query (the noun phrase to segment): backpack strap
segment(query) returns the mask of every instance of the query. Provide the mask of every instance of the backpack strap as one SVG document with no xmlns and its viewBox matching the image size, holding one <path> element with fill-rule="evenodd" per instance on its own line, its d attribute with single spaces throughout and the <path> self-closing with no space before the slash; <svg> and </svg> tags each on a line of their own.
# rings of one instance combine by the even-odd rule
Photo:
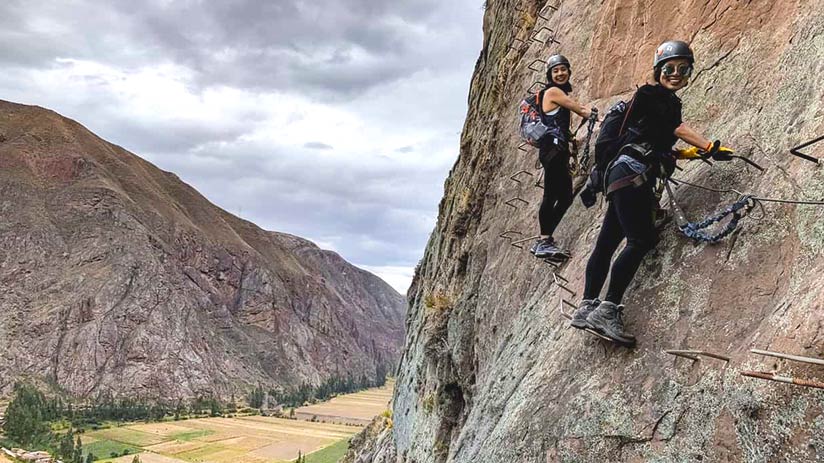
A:
<svg viewBox="0 0 824 463">
<path fill-rule="evenodd" d="M 637 91 L 634 95 L 626 112 L 618 135 L 619 137 L 623 134 L 625 126 L 626 123 L 631 112 L 632 108 L 634 104 L 634 101 L 637 95 Z"/>
</svg>

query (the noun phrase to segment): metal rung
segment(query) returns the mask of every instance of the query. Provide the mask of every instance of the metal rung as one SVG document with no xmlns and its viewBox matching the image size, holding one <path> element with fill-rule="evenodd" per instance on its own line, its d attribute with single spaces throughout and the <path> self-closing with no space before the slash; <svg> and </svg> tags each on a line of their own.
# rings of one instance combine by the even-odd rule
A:
<svg viewBox="0 0 824 463">
<path fill-rule="evenodd" d="M 568 282 L 570 281 L 561 275 L 557 273 L 555 273 L 552 275 L 556 278 L 561 280 L 566 283 L 570 283 Z"/>
<path fill-rule="evenodd" d="M 535 59 L 534 61 L 529 64 L 528 69 L 529 69 L 535 72 L 541 72 L 545 70 L 545 67 L 547 62 L 544 60 L 539 59 Z M 537 69 L 533 66 L 537 63 L 539 63 L 543 65 L 543 67 Z"/>
<path fill-rule="evenodd" d="M 554 4 L 549 4 L 545 6 L 553 10 L 557 11 L 560 5 L 560 2 L 556 3 L 558 4 L 552 5 Z"/>
<path fill-rule="evenodd" d="M 727 362 L 729 362 L 730 358 L 726 356 L 721 355 L 699 350 L 665 350 L 664 352 L 668 354 L 682 357 L 691 359 L 692 360 L 700 360 L 698 356 L 703 356 L 713 358 Z"/>
<path fill-rule="evenodd" d="M 824 359 L 813 358 L 793 355 L 756 349 L 751 349 L 750 353 L 751 352 L 760 355 L 790 360 L 804 363 L 820 365 L 824 365 Z"/>
<path fill-rule="evenodd" d="M 508 200 L 503 203 L 518 210 L 518 206 L 517 206 L 511 203 L 515 202 L 515 203 L 519 202 L 523 203 L 523 204 L 528 206 L 529 202 L 519 197 L 515 197 Z"/>
<path fill-rule="evenodd" d="M 539 81 L 535 81 L 527 90 L 527 93 L 531 94 L 532 93 L 536 90 L 532 89 L 537 85 L 541 86 L 545 86 L 548 84 L 547 83 Z"/>
<path fill-rule="evenodd" d="M 557 273 L 553 272 L 553 277 L 555 284 L 569 293 L 574 297 L 578 293 L 576 293 L 572 290 L 563 284 L 559 278 Z"/>
<path fill-rule="evenodd" d="M 529 38 L 530 41 L 546 44 L 547 41 L 554 42 L 555 32 L 554 30 L 548 27 L 544 26 L 539 29 L 532 34 Z M 538 37 L 544 30 L 549 31 L 550 35 L 548 40 L 539 40 Z"/>
<path fill-rule="evenodd" d="M 572 308 L 577 310 L 577 306 L 571 302 L 568 301 L 562 298 L 561 297 L 562 304 L 564 304 L 569 306 Z"/>
<path fill-rule="evenodd" d="M 526 174 L 530 176 L 531 177 L 535 177 L 533 176 L 535 175 L 528 171 L 524 170 L 521 170 L 511 175 L 509 178 L 517 183 L 521 184 L 521 181 L 517 179 L 517 175 L 518 176 L 522 174 Z"/>
<path fill-rule="evenodd" d="M 520 232 L 513 230 L 508 230 L 498 235 L 499 237 L 500 238 L 509 240 L 511 242 L 514 237 L 508 235 L 512 234 L 520 236 L 524 235 Z"/>
<path fill-rule="evenodd" d="M 541 259 L 544 263 L 550 265 L 553 269 L 553 271 L 556 270 L 560 267 L 560 264 L 549 260 L 547 259 Z"/>
<path fill-rule="evenodd" d="M 805 153 L 801 153 L 800 150 L 824 140 L 824 135 L 815 139 L 802 144 L 797 146 L 790 149 L 790 153 L 796 156 L 809 161 L 817 164 L 821 164 L 822 160 Z"/>
<path fill-rule="evenodd" d="M 509 244 L 516 248 L 523 249 L 523 246 L 520 246 L 520 244 L 531 240 L 534 240 L 540 237 L 540 235 L 535 235 L 537 236 L 533 236 L 515 241 L 514 241 Z"/>
<path fill-rule="evenodd" d="M 780 376 L 773 372 L 747 371 L 740 371 L 741 375 L 744 376 L 767 380 L 802 386 L 815 388 L 824 389 L 824 383 L 818 381 L 795 378 L 792 377 Z"/>
<path fill-rule="evenodd" d="M 512 42 L 509 47 L 510 49 L 519 50 L 521 47 L 522 49 L 525 44 L 526 46 L 526 42 L 518 38 L 514 38 Z M 522 44 L 521 45 L 517 47 L 515 46 L 514 45 L 515 42 L 519 42 Z"/>
</svg>

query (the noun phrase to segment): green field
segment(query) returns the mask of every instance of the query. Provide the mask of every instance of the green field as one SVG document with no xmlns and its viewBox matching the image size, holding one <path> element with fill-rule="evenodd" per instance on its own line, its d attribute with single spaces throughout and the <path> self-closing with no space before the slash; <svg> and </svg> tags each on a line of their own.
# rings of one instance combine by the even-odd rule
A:
<svg viewBox="0 0 824 463">
<path fill-rule="evenodd" d="M 103 439 L 105 440 L 99 440 L 83 446 L 84 459 L 90 453 L 94 455 L 97 460 L 120 457 L 125 454 L 134 454 L 139 452 L 142 450 L 137 447 L 119 442 Z"/>
<path fill-rule="evenodd" d="M 308 454 L 306 458 L 307 463 L 337 463 L 347 452 L 349 445 L 349 439 L 345 439 L 316 452 Z"/>
</svg>

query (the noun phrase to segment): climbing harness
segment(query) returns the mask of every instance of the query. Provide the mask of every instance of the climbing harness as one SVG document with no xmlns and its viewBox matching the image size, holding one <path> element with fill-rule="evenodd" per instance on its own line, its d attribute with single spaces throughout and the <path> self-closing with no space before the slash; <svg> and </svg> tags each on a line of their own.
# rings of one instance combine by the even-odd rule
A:
<svg viewBox="0 0 824 463">
<path fill-rule="evenodd" d="M 731 233 L 736 229 L 741 218 L 746 215 L 755 207 L 756 203 L 751 195 L 742 195 L 740 199 L 720 212 L 699 222 L 690 222 L 681 208 L 677 203 L 668 181 L 665 185 L 669 198 L 671 206 L 674 212 L 676 221 L 681 232 L 688 237 L 700 242 L 716 243 Z M 732 214 L 732 217 L 725 227 L 716 233 L 710 234 L 702 230 L 720 222 Z"/>
</svg>

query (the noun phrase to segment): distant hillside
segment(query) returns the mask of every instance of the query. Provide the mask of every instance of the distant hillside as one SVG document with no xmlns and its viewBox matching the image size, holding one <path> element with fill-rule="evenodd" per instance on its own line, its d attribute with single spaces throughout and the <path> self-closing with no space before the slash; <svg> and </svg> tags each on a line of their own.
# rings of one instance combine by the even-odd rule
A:
<svg viewBox="0 0 824 463">
<path fill-rule="evenodd" d="M 45 109 L 0 101 L 0 359 L 0 391 L 8 392 L 14 381 L 24 377 L 49 382 L 81 397 L 108 391 L 118 394 L 181 397 L 216 393 L 224 396 L 245 391 L 256 385 L 292 387 L 306 382 L 316 384 L 330 377 L 373 376 L 378 363 L 395 364 L 403 338 L 404 298 L 380 279 L 299 237 L 266 231 L 219 208 L 173 174 L 161 170 L 124 149 L 100 139 L 79 124 Z"/>
</svg>

